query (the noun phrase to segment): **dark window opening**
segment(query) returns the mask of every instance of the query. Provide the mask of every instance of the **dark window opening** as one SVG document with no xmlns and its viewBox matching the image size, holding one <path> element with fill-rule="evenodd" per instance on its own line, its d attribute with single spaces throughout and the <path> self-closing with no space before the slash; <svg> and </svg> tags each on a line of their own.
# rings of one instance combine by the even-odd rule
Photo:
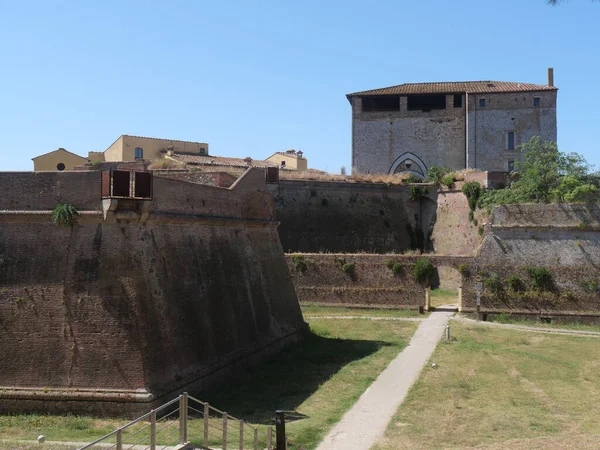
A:
<svg viewBox="0 0 600 450">
<path fill-rule="evenodd" d="M 454 108 L 462 108 L 462 94 L 455 94 L 454 97 Z"/>
<path fill-rule="evenodd" d="M 479 107 L 485 107 L 486 105 L 486 99 L 482 98 L 483 99 L 479 99 Z"/>
<path fill-rule="evenodd" d="M 130 171 L 123 171 L 114 170 L 112 173 L 112 195 L 115 197 L 130 197 Z"/>
<path fill-rule="evenodd" d="M 149 172 L 134 172 L 135 182 L 135 197 L 140 198 L 152 198 L 152 174 Z"/>
<path fill-rule="evenodd" d="M 534 97 L 533 102 L 533 106 L 536 107 L 540 107 L 540 97 Z"/>
<path fill-rule="evenodd" d="M 446 109 L 446 95 L 408 95 L 408 102 L 407 106 L 408 110 L 421 110 L 426 111 L 434 109 Z"/>
<path fill-rule="evenodd" d="M 388 111 L 399 111 L 400 107 L 400 96 L 376 96 L 372 97 L 362 97 L 362 111 L 365 112 Z"/>
<path fill-rule="evenodd" d="M 64 171 L 65 169 L 65 164 L 63 163 L 58 163 L 56 167 L 58 171 Z"/>
<path fill-rule="evenodd" d="M 281 167 L 285 167 L 286 165 L 286 161 L 281 161 Z"/>
<path fill-rule="evenodd" d="M 515 148 L 515 133 L 513 132 L 508 132 L 507 135 L 507 149 L 510 150 L 514 150 Z"/>
<path fill-rule="evenodd" d="M 134 152 L 134 156 L 136 160 L 141 159 L 143 159 L 143 149 L 139 147 L 137 147 Z"/>
<path fill-rule="evenodd" d="M 201 147 L 200 150 L 200 154 L 204 155 L 205 153 L 206 155 L 206 149 L 203 147 Z"/>
</svg>

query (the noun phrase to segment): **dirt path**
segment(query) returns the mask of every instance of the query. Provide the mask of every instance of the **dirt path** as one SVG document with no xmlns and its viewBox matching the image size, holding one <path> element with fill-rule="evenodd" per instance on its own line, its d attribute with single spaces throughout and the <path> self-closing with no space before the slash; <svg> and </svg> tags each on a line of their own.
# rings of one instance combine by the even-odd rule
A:
<svg viewBox="0 0 600 450">
<path fill-rule="evenodd" d="M 339 423 L 333 428 L 319 445 L 316 450 L 368 450 L 383 434 L 387 425 L 404 399 L 409 389 L 416 380 L 424 366 L 433 352 L 444 331 L 449 318 L 454 314 L 455 305 L 447 305 L 437 309 L 427 318 L 422 321 L 407 347 L 397 356 L 363 394 L 352 408 L 347 412 Z"/>
<path fill-rule="evenodd" d="M 556 334 L 562 334 L 582 336 L 600 337 L 600 332 L 580 330 L 569 329 L 553 328 L 535 327 L 523 325 L 506 324 L 495 322 L 479 321 L 458 315 L 451 319 L 460 322 L 488 326 L 521 330 L 534 332 Z"/>
</svg>

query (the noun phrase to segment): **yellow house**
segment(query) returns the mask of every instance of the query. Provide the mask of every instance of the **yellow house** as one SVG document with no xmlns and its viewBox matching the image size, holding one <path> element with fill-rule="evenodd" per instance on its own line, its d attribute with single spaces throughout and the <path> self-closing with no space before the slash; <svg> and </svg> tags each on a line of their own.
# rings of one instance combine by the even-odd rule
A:
<svg viewBox="0 0 600 450">
<path fill-rule="evenodd" d="M 163 154 L 170 150 L 180 153 L 190 153 L 202 155 L 208 155 L 208 144 L 206 143 L 183 141 L 134 136 L 126 135 L 121 135 L 104 153 L 104 161 L 132 161 L 141 159 L 150 160 L 155 160 L 161 158 Z"/>
<path fill-rule="evenodd" d="M 75 167 L 87 163 L 88 159 L 75 154 L 68 151 L 63 148 L 58 149 L 53 151 L 36 157 L 32 159 L 34 163 L 34 171 L 56 171 L 71 170 Z"/>
<path fill-rule="evenodd" d="M 265 160 L 276 164 L 280 166 L 288 169 L 292 169 L 300 171 L 304 171 L 307 170 L 307 159 L 303 155 L 303 151 L 297 151 L 292 149 L 284 152 L 277 152 Z"/>
</svg>

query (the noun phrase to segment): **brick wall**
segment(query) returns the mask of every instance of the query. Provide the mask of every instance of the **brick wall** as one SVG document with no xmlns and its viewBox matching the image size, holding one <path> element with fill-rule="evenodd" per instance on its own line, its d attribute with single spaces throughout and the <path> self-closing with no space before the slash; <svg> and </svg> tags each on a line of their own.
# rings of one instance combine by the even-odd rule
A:
<svg viewBox="0 0 600 450">
<path fill-rule="evenodd" d="M 410 192 L 408 186 L 397 186 L 380 183 L 350 183 L 282 180 L 277 184 L 267 185 L 267 189 L 274 197 L 277 220 L 280 222 L 279 233 L 284 250 L 288 252 L 370 252 L 374 253 L 399 252 L 416 246 L 420 235 L 426 237 L 431 227 L 431 222 L 435 217 L 435 189 L 430 187 L 430 196 L 420 201 L 410 201 Z"/>
<path fill-rule="evenodd" d="M 4 352 L 0 362 L 0 410 L 59 410 L 68 404 L 71 412 L 117 413 L 130 410 L 134 402 L 144 411 L 162 397 L 190 385 L 198 386 L 211 377 L 222 378 L 228 367 L 238 367 L 241 361 L 258 361 L 281 343 L 296 340 L 305 327 L 272 216 L 272 207 L 266 194 L 245 189 L 229 190 L 161 178 L 155 178 L 155 200 L 144 208 L 151 212 L 148 217 L 120 208 L 103 220 L 101 214 L 78 216 L 72 228 L 54 225 L 49 214 L 0 213 L 0 347 Z M 70 192 L 61 192 L 70 200 Z"/>
</svg>

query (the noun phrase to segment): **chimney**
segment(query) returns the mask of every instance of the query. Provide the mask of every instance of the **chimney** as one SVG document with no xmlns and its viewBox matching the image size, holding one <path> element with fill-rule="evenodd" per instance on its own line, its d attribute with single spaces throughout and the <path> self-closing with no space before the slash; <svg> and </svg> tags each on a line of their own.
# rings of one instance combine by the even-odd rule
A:
<svg viewBox="0 0 600 450">
<path fill-rule="evenodd" d="M 554 87 L 554 75 L 553 68 L 548 68 L 548 86 L 550 86 Z"/>
</svg>

